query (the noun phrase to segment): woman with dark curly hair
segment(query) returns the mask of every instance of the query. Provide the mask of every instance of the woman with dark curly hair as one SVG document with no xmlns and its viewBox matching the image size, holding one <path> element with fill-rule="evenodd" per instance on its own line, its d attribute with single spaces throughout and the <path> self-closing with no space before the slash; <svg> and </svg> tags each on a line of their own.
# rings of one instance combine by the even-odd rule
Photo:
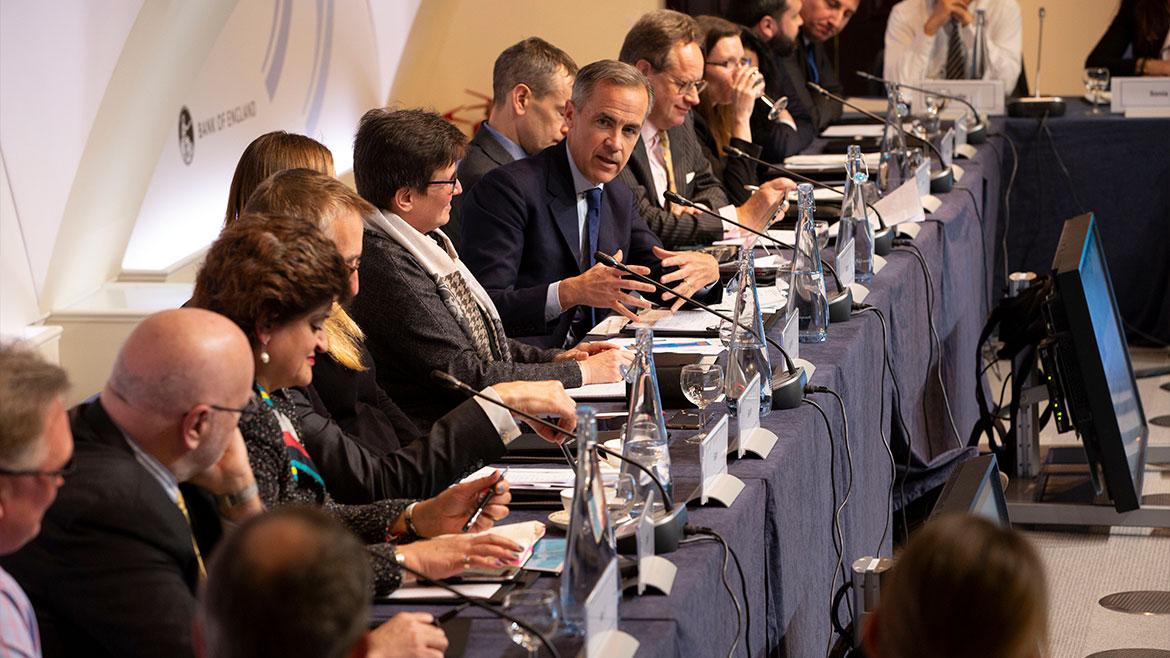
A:
<svg viewBox="0 0 1170 658">
<path fill-rule="evenodd" d="M 464 536 L 409 543 L 403 541 L 460 531 L 476 502 L 494 482 L 494 475 L 452 487 L 434 498 L 422 501 L 384 500 L 362 505 L 340 505 L 333 500 L 301 440 L 296 414 L 281 389 L 310 384 L 315 357 L 329 348 L 323 327 L 333 304 L 350 296 L 349 269 L 333 242 L 306 220 L 280 216 L 245 213 L 228 226 L 212 246 L 198 276 L 192 305 L 221 313 L 237 324 L 249 338 L 254 350 L 255 390 L 261 411 L 239 422 L 263 503 L 268 507 L 290 504 L 320 505 L 368 544 L 368 551 L 383 558 L 370 560 L 376 575 L 375 589 L 382 594 L 397 587 L 402 581 L 395 554 L 400 554 L 407 566 L 439 579 L 456 574 L 471 566 L 493 566 L 512 559 L 519 547 L 504 538 Z M 507 514 L 507 484 L 497 484 L 497 495 L 474 528 L 482 531 Z"/>
</svg>

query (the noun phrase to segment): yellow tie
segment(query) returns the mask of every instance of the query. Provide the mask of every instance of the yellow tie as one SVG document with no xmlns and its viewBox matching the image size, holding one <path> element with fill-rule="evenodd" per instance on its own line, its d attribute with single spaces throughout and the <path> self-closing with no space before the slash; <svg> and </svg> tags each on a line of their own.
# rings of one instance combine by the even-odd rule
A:
<svg viewBox="0 0 1170 658">
<path fill-rule="evenodd" d="M 200 582 L 205 581 L 207 576 L 204 564 L 195 537 L 191 528 L 191 521 L 184 497 L 180 490 L 177 493 L 176 503 L 186 520 L 191 534 L 192 545 L 194 550 L 198 565 L 199 577 Z"/>
<path fill-rule="evenodd" d="M 663 130 L 658 134 L 663 155 L 665 165 L 667 181 L 667 190 L 677 193 L 677 188 L 674 174 L 668 134 Z"/>
</svg>

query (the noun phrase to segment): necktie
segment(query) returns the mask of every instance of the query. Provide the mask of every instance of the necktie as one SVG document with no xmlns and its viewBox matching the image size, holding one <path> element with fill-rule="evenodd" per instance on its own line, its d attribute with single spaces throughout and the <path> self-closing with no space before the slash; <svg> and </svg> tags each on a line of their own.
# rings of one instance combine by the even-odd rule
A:
<svg viewBox="0 0 1170 658">
<path fill-rule="evenodd" d="M 177 492 L 176 504 L 182 513 L 188 525 L 189 530 L 191 530 L 191 539 L 198 565 L 199 577 L 200 582 L 205 581 L 207 576 L 204 563 L 202 559 L 200 551 L 191 528 L 191 521 L 184 497 L 181 491 Z"/>
<path fill-rule="evenodd" d="M 967 55 L 959 33 L 959 27 L 957 21 L 951 18 L 946 25 L 948 40 L 948 47 L 946 65 L 946 79 L 965 79 L 967 68 Z"/>
<path fill-rule="evenodd" d="M 585 269 L 593 266 L 596 262 L 594 255 L 598 247 L 598 242 L 600 222 L 600 208 L 602 192 L 601 188 L 593 187 L 584 192 L 587 205 L 585 227 L 586 227 L 587 241 L 585 245 L 587 249 L 583 259 L 588 265 Z M 596 325 L 596 310 L 592 307 L 588 307 L 585 311 L 585 318 L 589 323 L 587 330 Z"/>
<path fill-rule="evenodd" d="M 809 67 L 810 78 L 814 84 L 819 84 L 819 72 L 815 60 L 815 51 L 811 42 L 808 46 L 807 55 Z"/>
<path fill-rule="evenodd" d="M 665 165 L 667 180 L 667 190 L 677 193 L 678 191 L 673 170 L 673 165 L 668 134 L 665 130 L 658 133 L 660 147 L 661 147 Z"/>
</svg>

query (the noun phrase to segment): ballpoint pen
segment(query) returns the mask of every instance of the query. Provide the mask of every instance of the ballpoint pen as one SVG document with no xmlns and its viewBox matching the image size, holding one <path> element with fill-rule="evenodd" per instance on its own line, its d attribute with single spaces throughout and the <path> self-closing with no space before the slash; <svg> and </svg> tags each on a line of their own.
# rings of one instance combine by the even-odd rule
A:
<svg viewBox="0 0 1170 658">
<path fill-rule="evenodd" d="M 474 525 L 482 513 L 486 506 L 494 496 L 496 487 L 505 477 L 509 468 L 505 468 L 501 473 L 499 477 L 491 486 L 486 494 L 482 497 L 468 520 L 462 528 L 462 532 L 468 532 Z"/>
</svg>

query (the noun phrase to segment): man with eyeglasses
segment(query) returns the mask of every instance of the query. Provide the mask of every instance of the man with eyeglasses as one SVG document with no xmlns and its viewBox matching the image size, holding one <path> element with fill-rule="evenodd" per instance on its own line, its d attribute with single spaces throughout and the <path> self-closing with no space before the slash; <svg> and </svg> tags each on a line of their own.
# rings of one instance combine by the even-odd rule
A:
<svg viewBox="0 0 1170 658">
<path fill-rule="evenodd" d="M 704 54 L 700 46 L 701 30 L 694 18 L 676 11 L 663 9 L 644 14 L 627 33 L 619 55 L 621 61 L 633 66 L 650 80 L 654 93 L 650 114 L 642 125 L 640 139 L 618 179 L 634 190 L 639 214 L 668 249 L 691 245 L 705 245 L 727 237 L 723 222 L 695 208 L 672 204 L 665 200 L 665 192 L 671 191 L 706 206 L 727 218 L 761 229 L 775 204 L 783 201 L 783 188 L 767 184 L 737 209 L 713 172 L 696 135 L 691 109 L 697 105 L 707 84 L 704 80 Z"/>
<path fill-rule="evenodd" d="M 222 530 L 223 520 L 238 521 L 262 511 L 238 424 L 241 414 L 251 412 L 252 353 L 247 338 L 229 319 L 201 309 L 176 309 L 151 315 L 135 328 L 120 350 L 102 394 L 72 409 L 68 418 L 75 439 L 72 472 L 45 516 L 41 534 L 21 550 L 3 559 L 3 565 L 25 586 L 41 624 L 44 656 L 116 656 L 159 657 L 192 656 L 191 632 L 196 590 L 205 576 L 203 560 Z M 60 469 L 67 454 L 42 467 Z M 35 475 L 58 479 L 59 474 Z"/>
<path fill-rule="evenodd" d="M 38 534 L 43 515 L 54 500 L 68 470 L 73 450 L 72 437 L 61 397 L 68 389 L 67 377 L 63 370 L 44 361 L 32 351 L 14 344 L 0 345 L 0 556 L 6 556 L 18 550 Z M 0 655 L 27 658 L 41 655 L 39 628 L 33 606 L 17 581 L 0 567 Z"/>
</svg>

